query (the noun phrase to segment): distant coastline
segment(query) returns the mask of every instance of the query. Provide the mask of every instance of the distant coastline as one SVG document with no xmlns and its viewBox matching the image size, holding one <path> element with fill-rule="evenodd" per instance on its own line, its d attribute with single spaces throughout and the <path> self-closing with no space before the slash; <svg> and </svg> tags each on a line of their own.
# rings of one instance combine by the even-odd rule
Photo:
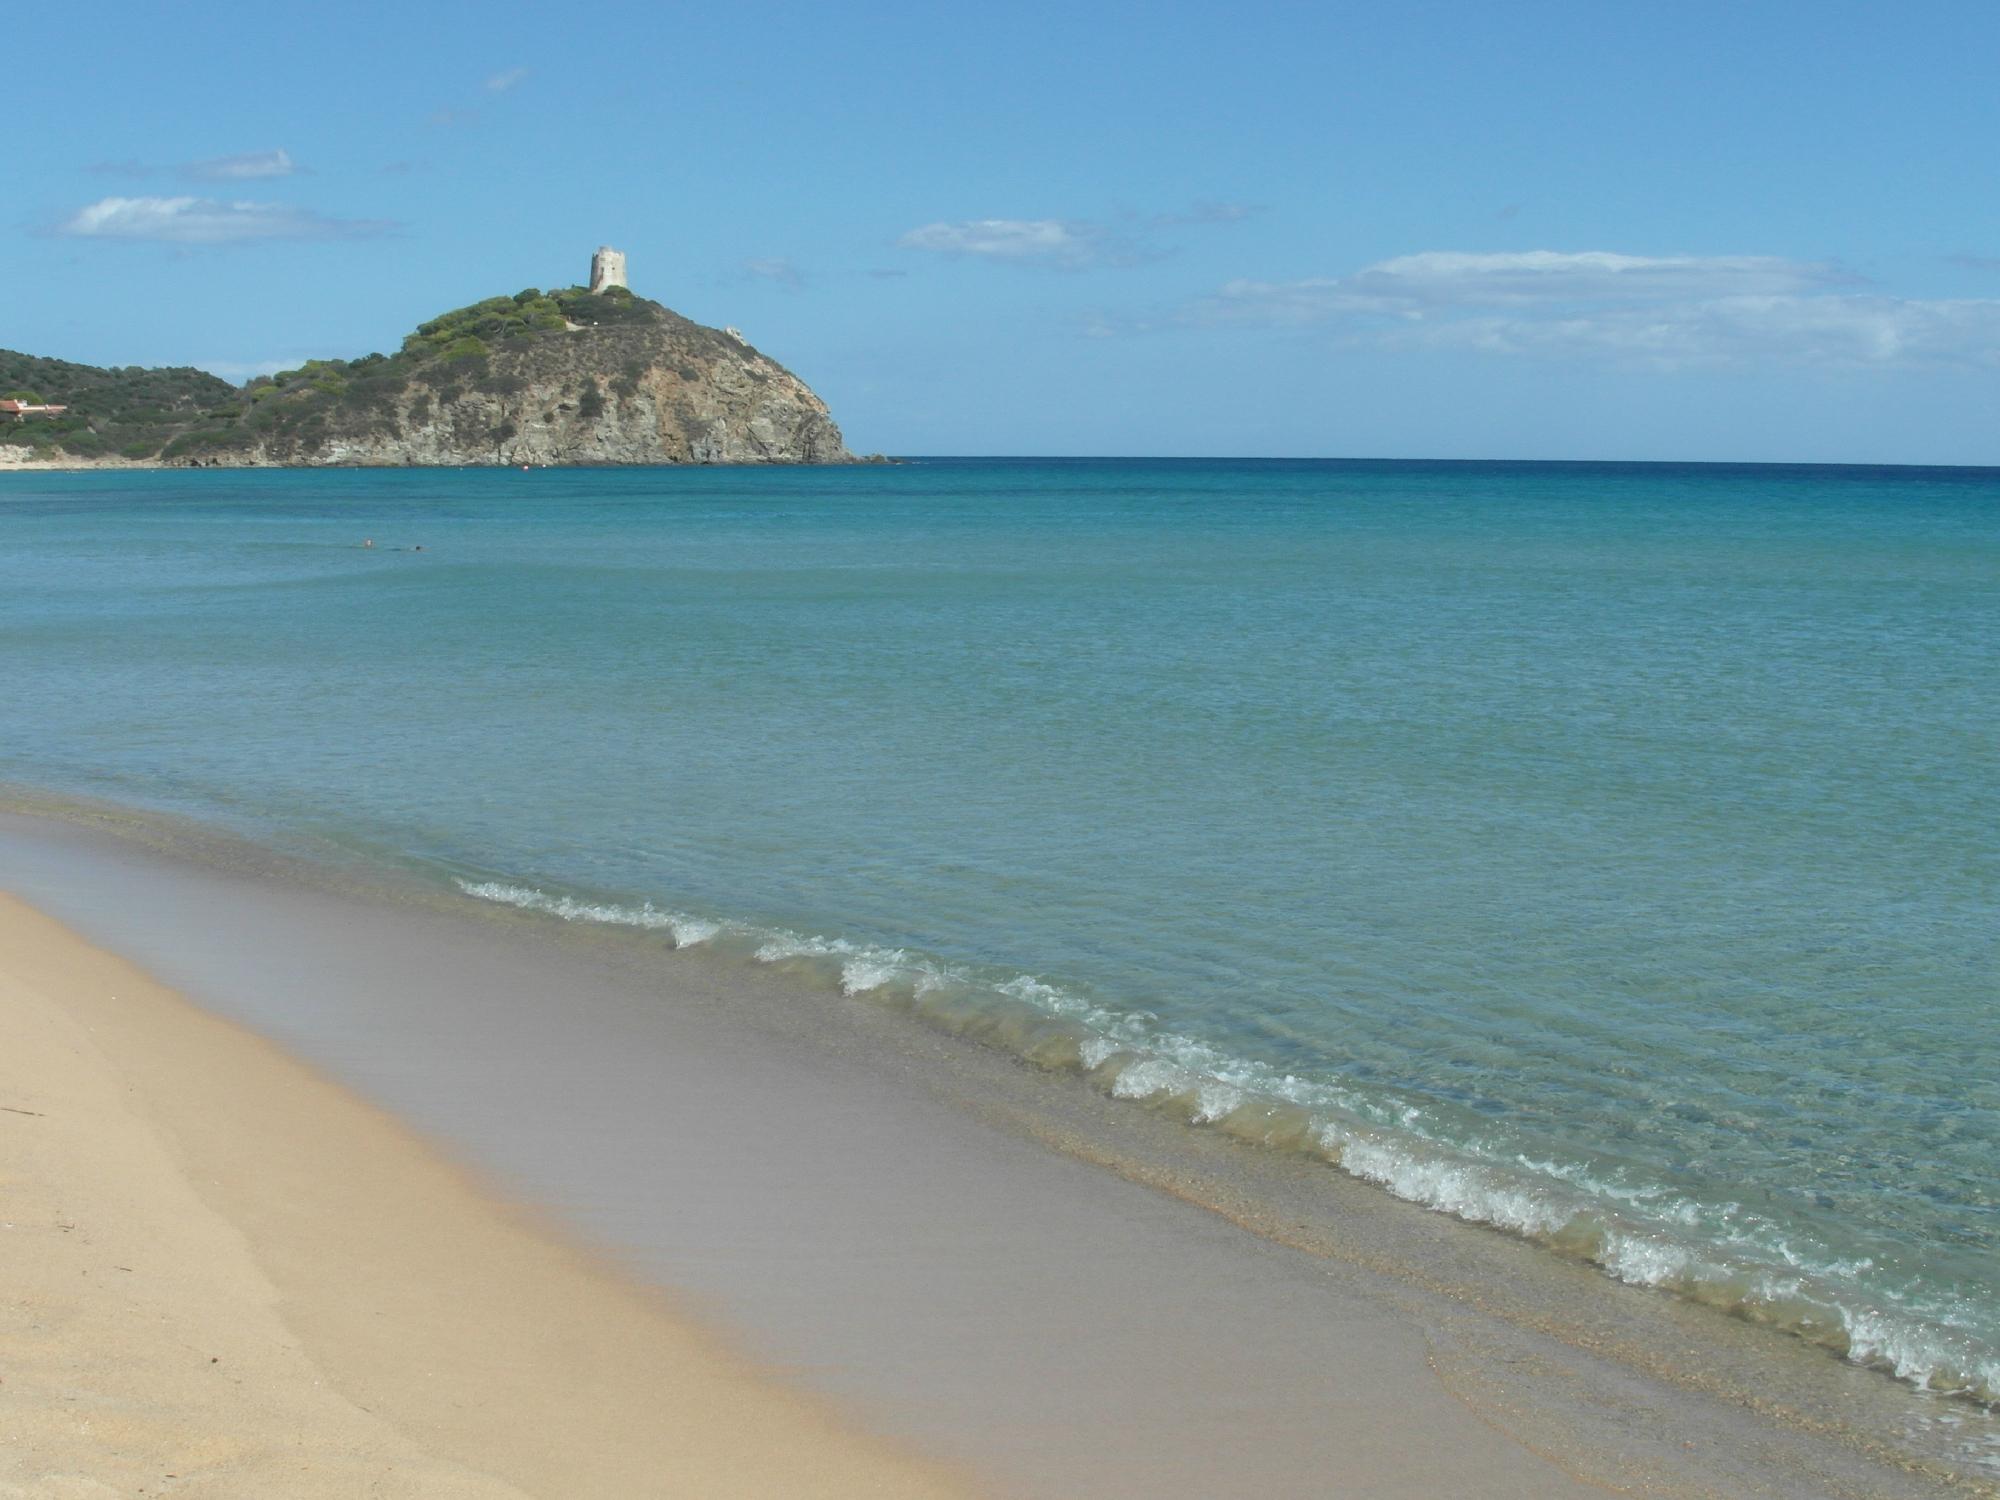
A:
<svg viewBox="0 0 2000 1500">
<path fill-rule="evenodd" d="M 184 464 L 173 464 L 161 459 L 130 459 L 119 457 L 82 458 L 69 455 L 52 458 L 31 456 L 26 450 L 10 445 L 0 447 L 0 472 L 76 472 L 106 470 L 157 470 L 188 466 Z"/>
<path fill-rule="evenodd" d="M 591 286 L 491 297 L 425 321 L 392 354 L 317 360 L 236 387 L 194 367 L 107 369 L 0 349 L 0 398 L 14 398 L 13 417 L 0 421 L 0 468 L 517 466 L 854 463 L 825 402 L 793 373 L 755 348 L 739 330 L 706 327 L 634 293 L 594 262 Z"/>
<path fill-rule="evenodd" d="M 463 468 L 532 469 L 630 468 L 687 466 L 673 463 L 620 463 L 600 461 L 530 464 L 491 461 L 433 465 L 410 462 L 281 462 L 217 457 L 202 459 L 132 459 L 114 456 L 83 458 L 67 455 L 57 458 L 29 458 L 12 449 L 0 448 L 0 473 L 181 472 L 192 470 L 244 471 L 249 470 Z M 706 460 L 692 467 L 754 467 L 805 466 L 794 460 Z M 901 465 L 909 460 L 886 454 L 868 454 L 841 460 L 826 460 L 826 464 Z"/>
</svg>

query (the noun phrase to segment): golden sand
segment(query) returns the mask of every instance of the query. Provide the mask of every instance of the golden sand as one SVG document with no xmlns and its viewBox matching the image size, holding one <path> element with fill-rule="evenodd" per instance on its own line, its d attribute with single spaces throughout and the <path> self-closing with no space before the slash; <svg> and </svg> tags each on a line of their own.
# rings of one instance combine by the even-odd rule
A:
<svg viewBox="0 0 2000 1500">
<path fill-rule="evenodd" d="M 22 903 L 0 895 L 0 1450 L 0 1495 L 47 1500 L 146 1494 L 460 1500 L 524 1496 L 942 1496 L 972 1493 L 970 1484 L 849 1424 L 822 1402 L 753 1367 L 665 1300 L 628 1283 L 488 1194 L 409 1131 L 246 1031 L 206 1013 Z"/>
</svg>

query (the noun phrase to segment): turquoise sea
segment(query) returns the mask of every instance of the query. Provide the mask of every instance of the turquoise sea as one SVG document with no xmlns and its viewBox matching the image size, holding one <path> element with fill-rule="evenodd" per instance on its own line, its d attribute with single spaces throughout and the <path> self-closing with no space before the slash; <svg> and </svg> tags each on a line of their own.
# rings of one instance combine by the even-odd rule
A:
<svg viewBox="0 0 2000 1500">
<path fill-rule="evenodd" d="M 1311 1154 L 1408 1199 L 1534 1238 L 1622 1279 L 1700 1297 L 1930 1388 L 2000 1398 L 2000 471 L 1644 465 L 947 459 L 844 469 L 0 474 L 0 780 L 189 815 L 286 843 L 333 847 L 487 899 L 793 965 L 1208 1128 Z"/>
</svg>

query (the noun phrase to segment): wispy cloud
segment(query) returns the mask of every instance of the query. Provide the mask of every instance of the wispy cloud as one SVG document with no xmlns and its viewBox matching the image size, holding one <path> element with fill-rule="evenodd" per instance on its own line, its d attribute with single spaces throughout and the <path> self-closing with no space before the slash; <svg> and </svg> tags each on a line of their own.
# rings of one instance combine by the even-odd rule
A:
<svg viewBox="0 0 2000 1500">
<path fill-rule="evenodd" d="M 1409 350 L 1466 350 L 1499 355 L 1605 359 L 1665 368 L 1775 360 L 1851 366 L 1933 363 L 2000 365 L 2000 299 L 1904 299 L 1879 293 L 1833 263 L 1762 256 L 1641 256 L 1604 251 L 1427 252 L 1380 261 L 1347 275 L 1276 281 L 1240 279 L 1153 318 L 1094 317 L 1083 332 L 1099 337 L 1189 325 L 1325 331 L 1344 346 Z"/>
<path fill-rule="evenodd" d="M 1101 226 L 1050 219 L 1031 220 L 994 218 L 929 224 L 908 231 L 897 241 L 901 247 L 956 257 L 972 257 L 1020 263 L 1075 265 L 1086 263 L 1098 254 L 1104 234 Z"/>
<path fill-rule="evenodd" d="M 387 221 L 335 219 L 294 205 L 240 201 L 228 202 L 187 196 L 183 197 L 106 197 L 81 209 L 57 227 L 57 233 L 73 237 L 199 245 L 219 245 L 285 240 L 333 240 L 363 238 L 387 233 L 396 226 Z"/>
<path fill-rule="evenodd" d="M 788 257 L 763 257 L 748 259 L 742 262 L 742 269 L 745 274 L 753 278 L 774 282 L 790 290 L 802 290 L 806 284 L 806 278 L 800 270 Z"/>
<path fill-rule="evenodd" d="M 1157 260 L 1171 252 L 1159 236 L 1174 228 L 1232 223 L 1251 217 L 1258 209 L 1245 204 L 1204 202 L 1180 212 L 1147 215 L 1125 214 L 1110 222 L 1082 220 L 994 218 L 935 222 L 907 231 L 897 242 L 900 247 L 951 257 L 1071 270 L 1089 267 L 1129 267 Z"/>
<path fill-rule="evenodd" d="M 1349 275 L 1278 281 L 1237 279 L 1179 311 L 1178 321 L 1301 326 L 1372 314 L 1413 322 L 1450 316 L 1458 310 L 1510 308 L 1525 316 L 1555 318 L 1566 310 L 1588 316 L 1588 309 L 1619 305 L 1702 304 L 1723 298 L 1789 296 L 1854 286 L 1858 280 L 1829 263 L 1754 256 L 1652 257 L 1603 252 L 1530 251 L 1497 253 L 1425 252 L 1377 262 Z"/>
<path fill-rule="evenodd" d="M 488 92 L 503 93 L 512 90 L 524 81 L 529 75 L 530 69 L 518 66 L 506 69 L 490 76 L 485 80 L 484 87 Z"/>
<path fill-rule="evenodd" d="M 235 181 L 268 179 L 290 176 L 300 170 L 287 151 L 276 149 L 229 155 L 191 163 L 181 169 L 183 175 L 192 179 L 208 181 Z"/>
<path fill-rule="evenodd" d="M 305 171 L 284 148 L 232 154 L 169 166 L 133 159 L 93 162 L 86 170 L 95 175 L 138 180 L 170 173 L 185 179 L 199 181 L 243 181 L 288 177 Z"/>
<path fill-rule="evenodd" d="M 1468 349 L 1503 355 L 1604 356 L 1662 367 L 1747 363 L 1762 360 L 1852 366 L 1915 364 L 2000 365 L 2000 299 L 1904 299 L 1887 296 L 1834 294 L 1815 296 L 1732 296 L 1704 302 L 1606 309 L 1592 315 L 1548 318 L 1479 316 L 1405 325 L 1380 331 L 1374 341 L 1387 347 Z"/>
<path fill-rule="evenodd" d="M 1395 298 L 1430 304 L 1478 305 L 1784 294 L 1855 281 L 1831 265 L 1757 256 L 1651 257 L 1602 252 L 1531 251 L 1506 253 L 1425 252 L 1379 262 L 1346 279 L 1346 285 L 1362 295 Z"/>
</svg>

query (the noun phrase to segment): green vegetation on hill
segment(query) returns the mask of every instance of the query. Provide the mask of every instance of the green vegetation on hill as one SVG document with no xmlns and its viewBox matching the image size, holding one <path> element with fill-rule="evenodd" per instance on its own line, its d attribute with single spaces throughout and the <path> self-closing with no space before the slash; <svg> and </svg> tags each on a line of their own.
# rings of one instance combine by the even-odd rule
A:
<svg viewBox="0 0 2000 1500">
<path fill-rule="evenodd" d="M 445 314 L 423 324 L 403 341 L 403 353 L 420 360 L 441 355 L 450 357 L 455 346 L 469 339 L 491 346 L 565 328 L 571 324 L 586 326 L 652 320 L 656 313 L 654 305 L 637 298 L 624 288 L 616 287 L 596 296 L 579 287 L 546 293 L 532 287 L 509 297 L 495 297 Z"/>
<path fill-rule="evenodd" d="M 85 457 L 115 454 L 150 458 L 180 433 L 212 414 L 235 409 L 243 393 L 222 379 L 197 369 L 101 368 L 0 349 L 0 395 L 69 407 L 60 417 L 0 422 L 0 442 Z"/>
<path fill-rule="evenodd" d="M 240 389 L 198 370 L 107 370 L 0 351 L 0 390 L 21 389 L 72 409 L 61 418 L 0 423 L 0 440 L 81 457 L 185 458 L 222 453 L 262 442 L 280 451 L 312 449 L 332 433 L 392 432 L 401 400 L 413 383 L 425 386 L 417 410 L 473 390 L 511 395 L 519 383 L 492 371 L 489 356 L 576 327 L 658 322 L 664 310 L 620 287 L 596 294 L 576 287 L 546 292 L 534 288 L 460 308 L 420 325 L 394 354 L 371 354 L 355 360 L 311 360 L 296 369 L 254 379 Z"/>
</svg>

